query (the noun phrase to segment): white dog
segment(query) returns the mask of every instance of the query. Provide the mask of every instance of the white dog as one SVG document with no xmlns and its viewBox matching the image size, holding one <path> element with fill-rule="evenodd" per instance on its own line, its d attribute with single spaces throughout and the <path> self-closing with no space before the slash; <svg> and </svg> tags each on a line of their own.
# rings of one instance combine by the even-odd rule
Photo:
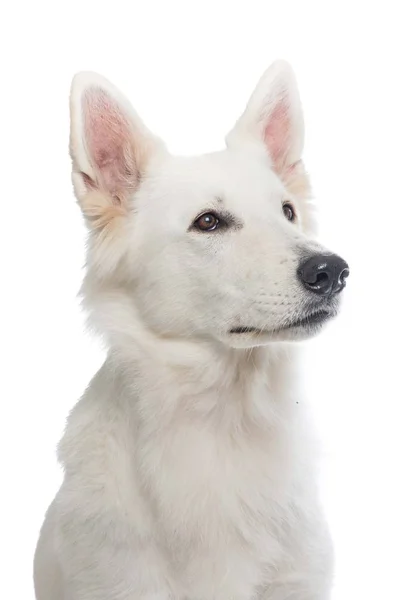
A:
<svg viewBox="0 0 400 600">
<path fill-rule="evenodd" d="M 303 132 L 302 112 L 294 75 L 286 63 L 278 61 L 265 72 L 239 121 L 228 136 L 226 150 L 194 158 L 171 157 L 162 142 L 149 132 L 125 98 L 105 79 L 89 72 L 76 75 L 71 91 L 71 147 L 74 188 L 90 232 L 83 296 L 91 324 L 104 336 L 108 349 L 108 358 L 71 414 L 58 453 L 66 476 L 46 516 L 35 558 L 35 584 L 37 600 L 326 600 L 330 594 L 332 574 L 331 542 L 318 501 L 315 451 L 303 404 L 299 402 L 293 340 L 309 338 L 337 313 L 340 294 L 348 274 L 348 264 L 313 241 L 309 183 L 302 164 Z"/>
</svg>

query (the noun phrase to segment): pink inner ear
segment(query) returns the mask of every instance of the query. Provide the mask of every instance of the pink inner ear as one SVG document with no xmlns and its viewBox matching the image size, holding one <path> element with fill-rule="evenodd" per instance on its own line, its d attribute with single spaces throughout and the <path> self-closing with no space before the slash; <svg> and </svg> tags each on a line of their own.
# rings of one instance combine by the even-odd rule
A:
<svg viewBox="0 0 400 600">
<path fill-rule="evenodd" d="M 264 131 L 264 139 L 267 146 L 274 166 L 278 170 L 282 168 L 285 164 L 290 144 L 290 137 L 291 123 L 289 115 L 289 108 L 283 97 L 273 109 L 269 116 L 267 124 Z"/>
<path fill-rule="evenodd" d="M 135 182 L 135 162 L 133 152 L 131 136 L 131 130 L 128 120 L 124 115 L 116 101 L 100 88 L 92 88 L 87 90 L 83 98 L 83 109 L 85 128 L 85 133 L 89 154 L 97 175 L 99 186 L 103 188 L 113 196 L 119 196 L 127 186 L 131 187 Z"/>
</svg>

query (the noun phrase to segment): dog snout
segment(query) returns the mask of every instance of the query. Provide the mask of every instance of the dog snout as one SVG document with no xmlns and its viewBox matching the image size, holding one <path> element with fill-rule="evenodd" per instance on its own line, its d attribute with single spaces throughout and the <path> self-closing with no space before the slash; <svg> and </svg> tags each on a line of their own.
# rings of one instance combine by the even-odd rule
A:
<svg viewBox="0 0 400 600">
<path fill-rule="evenodd" d="M 347 262 L 337 255 L 317 254 L 301 263 L 297 272 L 300 281 L 306 289 L 322 296 L 328 296 L 340 293 L 346 285 L 346 280 L 349 275 L 349 268 Z"/>
</svg>

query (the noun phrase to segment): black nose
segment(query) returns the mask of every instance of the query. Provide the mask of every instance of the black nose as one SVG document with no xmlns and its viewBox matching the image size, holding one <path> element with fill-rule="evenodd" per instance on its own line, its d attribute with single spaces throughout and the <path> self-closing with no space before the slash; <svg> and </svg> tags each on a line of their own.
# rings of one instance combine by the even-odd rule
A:
<svg viewBox="0 0 400 600">
<path fill-rule="evenodd" d="M 349 274 L 349 268 L 347 263 L 340 257 L 336 255 L 327 255 L 319 254 L 311 257 L 301 264 L 298 270 L 298 276 L 305 288 L 320 295 L 330 295 L 339 293 L 346 286 L 346 279 Z"/>
</svg>

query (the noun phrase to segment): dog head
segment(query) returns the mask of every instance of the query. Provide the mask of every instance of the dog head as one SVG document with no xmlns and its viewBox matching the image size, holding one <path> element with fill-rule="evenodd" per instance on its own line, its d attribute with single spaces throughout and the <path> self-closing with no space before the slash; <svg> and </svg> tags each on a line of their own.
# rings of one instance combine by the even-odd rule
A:
<svg viewBox="0 0 400 600">
<path fill-rule="evenodd" d="M 285 62 L 277 61 L 265 72 L 237 123 L 226 139 L 226 150 L 193 158 L 171 157 L 162 142 L 148 130 L 125 98 L 106 79 L 91 73 L 81 73 L 74 78 L 71 95 L 71 148 L 74 189 L 89 229 L 87 272 L 83 290 L 87 305 L 100 329 L 109 336 L 111 343 L 118 343 L 118 336 L 134 336 L 144 330 L 163 338 L 209 338 L 234 347 L 249 347 L 272 342 L 307 338 L 316 333 L 324 323 L 336 314 L 349 271 L 344 260 L 320 246 L 313 238 L 313 222 L 309 183 L 302 161 L 304 129 L 301 105 L 293 72 Z"/>
</svg>

